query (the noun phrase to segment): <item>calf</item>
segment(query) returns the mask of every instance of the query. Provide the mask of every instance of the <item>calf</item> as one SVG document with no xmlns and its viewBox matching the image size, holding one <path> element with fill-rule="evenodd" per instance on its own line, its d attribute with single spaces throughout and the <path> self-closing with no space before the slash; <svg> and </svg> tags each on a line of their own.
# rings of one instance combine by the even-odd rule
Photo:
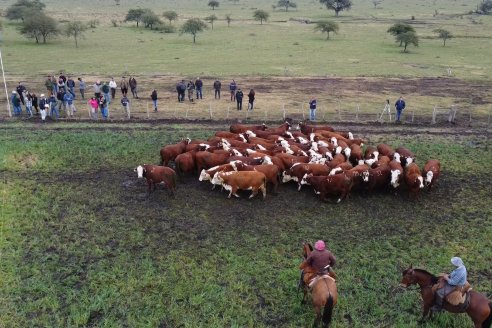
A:
<svg viewBox="0 0 492 328">
<path fill-rule="evenodd" d="M 427 161 L 424 167 L 423 172 L 423 177 L 425 177 L 425 181 L 424 182 L 428 189 L 430 191 L 439 178 L 441 169 L 440 161 L 432 159 Z"/>
<path fill-rule="evenodd" d="M 183 140 L 176 144 L 170 145 L 168 145 L 164 147 L 160 150 L 161 160 L 161 165 L 167 166 L 169 162 L 170 161 L 175 159 L 177 155 L 181 154 L 181 153 L 185 152 L 186 148 L 186 144 L 187 146 L 191 141 L 188 137 L 187 139 L 183 139 Z"/>
<path fill-rule="evenodd" d="M 212 181 L 214 183 L 220 183 L 223 187 L 225 189 L 230 191 L 228 198 L 232 195 L 239 197 L 237 193 L 238 190 L 252 190 L 252 193 L 249 198 L 254 197 L 261 189 L 263 196 L 264 200 L 266 196 L 266 183 L 267 179 L 264 173 L 256 171 L 246 171 L 238 172 L 232 171 L 230 172 L 220 172 L 216 173 Z"/>
<path fill-rule="evenodd" d="M 405 168 L 405 182 L 408 187 L 409 195 L 411 197 L 416 198 L 420 189 L 424 188 L 423 179 L 421 172 L 417 164 L 413 163 L 409 163 Z"/>
<path fill-rule="evenodd" d="M 404 147 L 399 147 L 396 149 L 395 156 L 394 154 L 395 157 L 397 152 L 399 156 L 398 157 L 403 166 L 406 166 L 414 162 L 415 162 L 415 158 L 416 158 L 413 152 Z"/>
<path fill-rule="evenodd" d="M 344 173 L 331 176 L 315 176 L 306 174 L 301 181 L 302 184 L 310 184 L 313 188 L 315 193 L 318 194 L 321 200 L 327 200 L 327 195 L 334 195 L 338 197 L 337 203 L 346 198 L 349 194 L 353 184 L 351 179 Z"/>
<path fill-rule="evenodd" d="M 138 178 L 145 178 L 148 185 L 148 197 L 152 190 L 152 184 L 154 187 L 154 192 L 157 184 L 164 183 L 170 191 L 174 197 L 176 190 L 176 179 L 177 179 L 175 171 L 169 167 L 152 165 L 148 164 L 140 165 L 135 169 Z"/>
<path fill-rule="evenodd" d="M 268 182 L 272 184 L 273 191 L 276 195 L 277 191 L 279 182 L 279 176 L 280 172 L 279 168 L 275 165 L 248 165 L 241 162 L 231 163 L 233 167 L 235 166 L 237 171 L 256 171 L 264 173 Z"/>
<path fill-rule="evenodd" d="M 300 191 L 302 186 L 301 182 L 303 177 L 307 174 L 310 174 L 316 176 L 327 176 L 330 171 L 329 167 L 323 164 L 306 164 L 296 163 L 289 169 L 283 172 L 282 178 L 282 182 L 285 183 L 291 180 L 298 182 L 298 191 Z"/>
<path fill-rule="evenodd" d="M 363 180 L 367 185 L 368 190 L 371 191 L 375 189 L 383 188 L 388 186 L 390 182 L 391 175 L 391 171 L 389 165 L 382 165 L 375 168 L 369 168 L 368 173 L 364 172 L 363 176 Z"/>
</svg>

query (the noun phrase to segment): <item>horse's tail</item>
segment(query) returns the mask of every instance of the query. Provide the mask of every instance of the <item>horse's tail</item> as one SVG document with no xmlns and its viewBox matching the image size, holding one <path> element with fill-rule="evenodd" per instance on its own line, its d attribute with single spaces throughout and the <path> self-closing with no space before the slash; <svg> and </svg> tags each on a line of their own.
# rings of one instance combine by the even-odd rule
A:
<svg viewBox="0 0 492 328">
<path fill-rule="evenodd" d="M 324 326 L 327 327 L 329 323 L 330 323 L 332 319 L 333 303 L 334 303 L 332 295 L 331 296 L 331 292 L 328 297 L 327 301 L 324 308 L 322 319 Z"/>
<path fill-rule="evenodd" d="M 489 305 L 489 311 L 490 309 L 489 315 L 486 320 L 482 323 L 482 328 L 490 328 L 492 323 L 492 302 L 491 302 L 487 305 Z"/>
</svg>

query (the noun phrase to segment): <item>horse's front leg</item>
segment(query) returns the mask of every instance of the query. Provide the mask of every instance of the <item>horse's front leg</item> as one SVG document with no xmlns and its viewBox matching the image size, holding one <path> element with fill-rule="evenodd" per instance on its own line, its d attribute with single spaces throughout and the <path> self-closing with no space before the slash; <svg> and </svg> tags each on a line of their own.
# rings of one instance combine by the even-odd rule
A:
<svg viewBox="0 0 492 328">
<path fill-rule="evenodd" d="M 419 321 L 419 323 L 423 323 L 424 322 L 432 316 L 432 311 L 430 311 L 432 304 L 433 303 L 430 303 L 424 302 L 423 306 L 423 310 L 422 317 Z"/>
<path fill-rule="evenodd" d="M 306 304 L 307 294 L 307 290 L 304 286 L 303 288 L 303 299 L 301 300 L 301 304 Z"/>
</svg>

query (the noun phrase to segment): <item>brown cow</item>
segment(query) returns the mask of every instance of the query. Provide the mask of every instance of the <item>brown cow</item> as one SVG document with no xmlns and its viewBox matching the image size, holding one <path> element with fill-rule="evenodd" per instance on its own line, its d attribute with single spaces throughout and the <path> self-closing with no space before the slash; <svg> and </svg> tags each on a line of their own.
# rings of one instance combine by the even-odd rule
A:
<svg viewBox="0 0 492 328">
<path fill-rule="evenodd" d="M 174 197 L 176 190 L 176 181 L 177 177 L 175 171 L 169 167 L 152 165 L 149 164 L 139 165 L 135 170 L 137 173 L 138 178 L 145 178 L 148 185 L 148 197 L 150 194 L 153 185 L 155 191 L 157 183 L 158 184 L 164 183 L 170 191 Z"/>
<path fill-rule="evenodd" d="M 371 166 L 373 168 L 383 165 L 390 165 L 388 164 L 392 161 L 391 160 L 388 156 L 383 155 L 378 157 L 378 161 L 374 162 Z"/>
<path fill-rule="evenodd" d="M 268 136 L 275 135 L 283 135 L 290 127 L 290 123 L 286 122 L 280 126 L 276 128 L 265 129 L 264 131 L 258 130 L 253 130 L 254 134 L 258 137 L 263 138 L 268 138 Z"/>
<path fill-rule="evenodd" d="M 350 146 L 351 152 L 349 160 L 354 165 L 360 165 L 364 163 L 363 156 L 362 148 L 358 145 L 356 144 L 354 144 Z"/>
<path fill-rule="evenodd" d="M 400 162 L 401 162 L 403 166 L 406 166 L 410 164 L 415 162 L 415 158 L 416 158 L 413 152 L 412 152 L 408 149 L 404 147 L 398 147 L 394 155 L 395 159 L 397 156 Z M 398 155 L 395 154 L 398 153 Z"/>
<path fill-rule="evenodd" d="M 425 187 L 426 185 L 428 189 L 430 192 L 433 186 L 438 180 L 440 175 L 441 167 L 439 160 L 431 159 L 426 162 L 426 163 L 423 170 L 423 175 L 425 178 Z"/>
<path fill-rule="evenodd" d="M 303 134 L 307 135 L 309 134 L 320 130 L 334 132 L 332 131 L 336 131 L 330 126 L 324 125 L 325 126 L 319 125 L 311 125 L 304 123 L 306 122 L 300 121 L 298 127 Z"/>
<path fill-rule="evenodd" d="M 378 144 L 377 149 L 380 155 L 388 156 L 390 159 L 394 159 L 393 158 L 395 151 L 392 147 L 386 144 L 382 143 L 380 144 Z"/>
<path fill-rule="evenodd" d="M 329 175 L 332 175 L 341 173 L 349 170 L 353 168 L 352 164 L 349 162 L 346 161 L 338 165 L 331 169 Z"/>
<path fill-rule="evenodd" d="M 324 201 L 327 199 L 327 195 L 334 195 L 338 197 L 337 203 L 346 198 L 349 194 L 351 190 L 353 184 L 351 179 L 344 173 L 331 176 L 314 176 L 306 174 L 303 178 L 301 182 L 303 184 L 310 184 L 313 188 L 315 193 L 319 195 L 320 199 Z"/>
<path fill-rule="evenodd" d="M 229 153 L 224 154 L 220 153 L 211 153 L 207 151 L 200 151 L 196 153 L 195 158 L 196 168 L 197 172 L 201 172 L 203 170 L 201 169 L 206 169 L 223 164 L 224 164 L 229 157 Z"/>
<path fill-rule="evenodd" d="M 262 159 L 262 164 L 265 165 L 276 165 L 279 169 L 280 171 L 284 171 L 286 168 L 282 160 L 277 157 L 273 156 L 264 156 Z"/>
<path fill-rule="evenodd" d="M 244 133 L 248 130 L 252 131 L 255 130 L 264 130 L 268 127 L 264 124 L 260 125 L 248 125 L 236 124 L 232 124 L 230 127 L 230 132 L 235 133 Z"/>
<path fill-rule="evenodd" d="M 186 145 L 188 145 L 191 141 L 188 137 L 187 139 L 183 139 L 183 140 L 176 144 L 170 145 L 168 145 L 164 147 L 160 150 L 161 160 L 161 165 L 168 166 L 169 161 L 173 160 L 177 157 L 176 156 L 186 151 Z"/>
<path fill-rule="evenodd" d="M 284 170 L 290 168 L 293 164 L 298 163 L 308 163 L 310 159 L 308 156 L 295 156 L 284 153 L 277 153 L 276 155 L 271 158 L 275 157 L 281 160 L 283 164 L 283 168 Z"/>
<path fill-rule="evenodd" d="M 177 174 L 181 176 L 182 175 L 186 173 L 191 174 L 195 173 L 195 156 L 197 151 L 195 150 L 191 150 L 193 151 L 186 152 L 178 155 L 175 159 L 175 165 Z"/>
<path fill-rule="evenodd" d="M 258 165 L 262 164 L 263 160 L 263 156 L 259 157 L 255 157 L 237 156 L 231 156 L 225 161 L 228 163 L 230 163 L 234 161 L 240 161 L 248 165 Z"/>
<path fill-rule="evenodd" d="M 239 134 L 226 131 L 217 131 L 216 133 L 215 131 L 215 136 L 223 138 L 231 139 L 240 141 L 245 142 L 247 142 L 246 138 L 244 134 Z"/>
<path fill-rule="evenodd" d="M 352 179 L 353 184 L 353 188 L 359 188 L 363 183 L 363 176 L 365 171 L 368 176 L 369 168 L 369 166 L 365 164 L 360 164 L 362 165 L 358 165 L 351 169 L 344 172 L 348 177 Z"/>
<path fill-rule="evenodd" d="M 267 179 L 267 182 L 272 183 L 273 191 L 276 195 L 277 191 L 279 182 L 279 177 L 280 169 L 275 165 L 248 165 L 244 163 L 240 162 L 232 163 L 230 164 L 234 167 L 235 166 L 237 171 L 256 171 L 264 173 Z"/>
<path fill-rule="evenodd" d="M 284 183 L 288 182 L 292 180 L 298 182 L 298 191 L 300 191 L 302 186 L 301 182 L 303 177 L 307 174 L 311 174 L 315 176 L 326 176 L 329 174 L 330 170 L 328 166 L 323 164 L 308 164 L 296 163 L 282 173 L 282 182 Z"/>
<path fill-rule="evenodd" d="M 371 191 L 375 189 L 383 188 L 388 186 L 390 182 L 391 175 L 391 171 L 389 165 L 382 165 L 375 168 L 369 168 L 368 173 L 364 172 L 363 176 L 363 180 L 367 185 L 368 190 Z"/>
<path fill-rule="evenodd" d="M 405 182 L 408 187 L 409 195 L 411 197 L 412 197 L 416 198 L 420 189 L 424 188 L 423 179 L 421 172 L 417 164 L 415 163 L 409 163 L 405 168 Z"/>
<path fill-rule="evenodd" d="M 331 169 L 333 169 L 339 165 L 345 162 L 346 160 L 345 156 L 342 154 L 336 154 L 331 161 L 326 163 L 327 166 Z"/>
<path fill-rule="evenodd" d="M 232 171 L 230 172 L 220 172 L 216 173 L 212 180 L 212 183 L 217 184 L 222 184 L 223 188 L 230 191 L 228 198 L 232 195 L 239 197 L 237 193 L 238 190 L 252 190 L 252 193 L 249 198 L 254 197 L 261 189 L 263 196 L 264 200 L 266 196 L 266 183 L 267 179 L 264 173 L 256 171 L 246 171 L 238 172 Z"/>
<path fill-rule="evenodd" d="M 228 172 L 233 171 L 236 169 L 229 163 L 227 164 L 219 165 L 211 168 L 207 170 L 204 169 L 200 172 L 199 181 L 210 181 L 213 185 L 212 190 L 214 189 L 216 185 L 212 181 L 216 173 L 221 172 Z"/>
<path fill-rule="evenodd" d="M 390 183 L 395 189 L 399 187 L 400 186 L 403 179 L 402 177 L 403 177 L 404 172 L 403 168 L 399 162 L 395 160 L 392 160 L 389 164 L 391 172 L 391 179 Z"/>
</svg>

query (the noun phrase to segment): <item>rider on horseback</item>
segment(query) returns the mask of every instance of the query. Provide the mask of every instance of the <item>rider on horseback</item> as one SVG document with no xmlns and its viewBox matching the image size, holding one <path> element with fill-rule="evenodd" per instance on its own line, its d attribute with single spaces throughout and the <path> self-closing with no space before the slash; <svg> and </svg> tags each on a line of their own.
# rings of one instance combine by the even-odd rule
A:
<svg viewBox="0 0 492 328">
<path fill-rule="evenodd" d="M 443 303 L 444 298 L 458 287 L 462 287 L 466 284 L 467 280 L 467 270 L 461 258 L 457 257 L 453 257 L 450 262 L 457 267 L 457 268 L 448 275 L 446 273 L 443 277 L 444 282 L 445 281 L 444 285 L 437 290 L 435 294 L 435 305 L 433 309 L 434 310 L 438 311 L 442 309 Z"/>
<path fill-rule="evenodd" d="M 319 240 L 314 244 L 314 249 L 305 261 L 309 265 L 316 269 L 319 273 L 324 271 L 327 266 L 333 267 L 336 263 L 336 259 L 332 253 L 328 249 L 327 251 L 325 243 L 323 240 Z M 304 277 L 304 270 L 302 270 L 301 273 L 300 285 L 303 286 L 305 282 Z"/>
</svg>

